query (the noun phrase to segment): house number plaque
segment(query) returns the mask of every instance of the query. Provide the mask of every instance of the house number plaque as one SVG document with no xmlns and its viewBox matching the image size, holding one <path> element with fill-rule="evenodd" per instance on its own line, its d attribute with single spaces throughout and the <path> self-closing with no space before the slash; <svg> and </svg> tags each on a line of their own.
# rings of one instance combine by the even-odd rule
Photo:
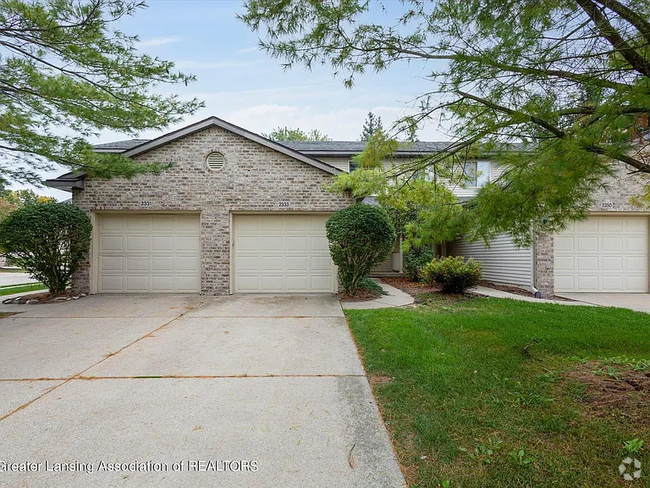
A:
<svg viewBox="0 0 650 488">
<path fill-rule="evenodd" d="M 278 203 L 278 207 L 281 208 L 289 208 L 291 206 L 289 201 L 281 201 L 279 202 Z"/>
</svg>

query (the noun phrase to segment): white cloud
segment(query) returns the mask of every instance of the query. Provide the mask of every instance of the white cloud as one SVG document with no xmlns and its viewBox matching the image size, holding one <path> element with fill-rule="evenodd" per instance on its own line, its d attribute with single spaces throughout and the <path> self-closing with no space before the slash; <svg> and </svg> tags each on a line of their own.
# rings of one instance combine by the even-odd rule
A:
<svg viewBox="0 0 650 488">
<path fill-rule="evenodd" d="M 176 36 L 170 36 L 166 37 L 157 37 L 145 40 L 139 41 L 139 47 L 151 47 L 169 44 L 181 42 L 183 38 Z"/>
</svg>

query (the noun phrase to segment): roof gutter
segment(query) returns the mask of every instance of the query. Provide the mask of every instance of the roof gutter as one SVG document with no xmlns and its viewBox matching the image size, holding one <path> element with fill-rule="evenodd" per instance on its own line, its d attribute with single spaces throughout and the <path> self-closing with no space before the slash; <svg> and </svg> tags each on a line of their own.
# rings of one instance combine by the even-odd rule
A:
<svg viewBox="0 0 650 488">
<path fill-rule="evenodd" d="M 77 189 L 84 189 L 85 185 L 85 176 L 76 176 L 78 177 L 61 178 L 51 179 L 45 180 L 44 184 L 49 187 L 64 191 L 72 192 L 72 190 Z"/>
</svg>

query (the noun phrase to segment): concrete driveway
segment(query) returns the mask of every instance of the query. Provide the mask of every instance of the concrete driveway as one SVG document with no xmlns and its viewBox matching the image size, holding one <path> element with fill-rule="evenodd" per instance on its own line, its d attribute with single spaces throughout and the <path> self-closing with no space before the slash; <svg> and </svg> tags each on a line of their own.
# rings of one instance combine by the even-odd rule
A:
<svg viewBox="0 0 650 488">
<path fill-rule="evenodd" d="M 2 310 L 26 310 L 21 314 L 0 320 L 0 486 L 248 486 L 396 487 L 405 484 L 338 301 L 328 296 L 202 298 L 197 296 L 93 296 L 74 302 L 28 306 L 2 306 Z M 19 463 L 10 467 L 24 472 L 7 472 L 10 463 Z"/>
<path fill-rule="evenodd" d="M 609 307 L 627 308 L 636 311 L 650 313 L 650 294 L 638 293 L 635 294 L 631 293 L 561 293 L 559 296 L 580 302 Z"/>
</svg>

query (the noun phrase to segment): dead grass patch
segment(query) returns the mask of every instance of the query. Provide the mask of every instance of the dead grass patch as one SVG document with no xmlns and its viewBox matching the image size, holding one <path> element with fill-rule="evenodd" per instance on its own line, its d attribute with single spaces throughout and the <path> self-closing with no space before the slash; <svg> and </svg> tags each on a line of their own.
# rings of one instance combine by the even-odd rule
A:
<svg viewBox="0 0 650 488">
<path fill-rule="evenodd" d="M 584 389 L 584 393 L 580 399 L 581 403 L 587 407 L 586 414 L 598 417 L 607 417 L 613 414 L 621 415 L 645 427 L 650 427 L 650 371 L 636 371 L 630 367 L 604 365 L 598 361 L 591 361 L 579 365 L 573 370 L 564 375 L 565 379 L 580 384 Z"/>
</svg>

